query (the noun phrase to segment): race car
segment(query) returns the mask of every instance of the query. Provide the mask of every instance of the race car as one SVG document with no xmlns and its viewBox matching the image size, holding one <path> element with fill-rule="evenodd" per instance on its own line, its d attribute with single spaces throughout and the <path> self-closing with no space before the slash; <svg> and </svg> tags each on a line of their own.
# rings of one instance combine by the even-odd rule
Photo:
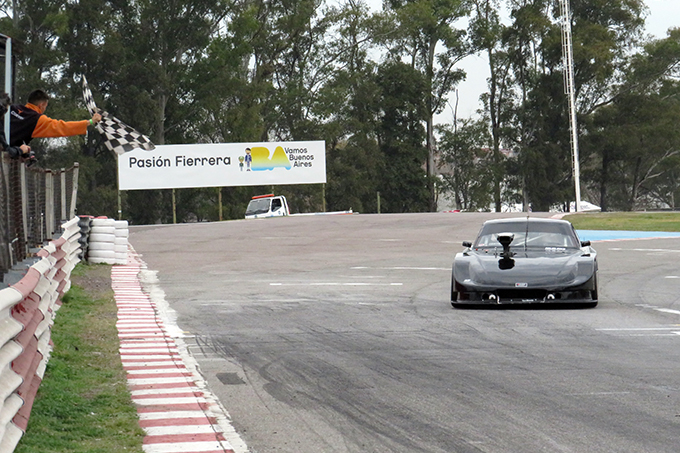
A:
<svg viewBox="0 0 680 453">
<path fill-rule="evenodd" d="M 597 254 L 588 241 L 580 241 L 576 232 L 570 222 L 564 220 L 524 217 L 509 219 L 498 219 L 485 222 L 474 242 L 462 242 L 465 250 L 455 256 L 452 271 L 451 298 L 452 306 L 458 308 L 469 305 L 502 304 L 578 304 L 585 307 L 595 307 L 598 303 L 597 274 L 598 269 Z"/>
</svg>

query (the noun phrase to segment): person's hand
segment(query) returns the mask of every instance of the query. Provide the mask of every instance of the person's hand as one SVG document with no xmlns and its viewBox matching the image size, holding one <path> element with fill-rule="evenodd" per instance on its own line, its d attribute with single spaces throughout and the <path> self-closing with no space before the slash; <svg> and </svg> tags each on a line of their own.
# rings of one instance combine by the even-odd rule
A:
<svg viewBox="0 0 680 453">
<path fill-rule="evenodd" d="M 25 156 L 30 155 L 31 149 L 29 145 L 24 144 L 19 146 L 20 150 L 21 149 L 22 156 Z"/>
<path fill-rule="evenodd" d="M 93 125 L 98 123 L 102 120 L 102 116 L 99 113 L 95 113 L 92 118 Z"/>
</svg>

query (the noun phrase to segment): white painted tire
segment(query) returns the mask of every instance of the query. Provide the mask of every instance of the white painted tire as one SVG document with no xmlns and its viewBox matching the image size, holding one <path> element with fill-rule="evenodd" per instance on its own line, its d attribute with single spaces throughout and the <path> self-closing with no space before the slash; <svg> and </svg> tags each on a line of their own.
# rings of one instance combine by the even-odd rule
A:
<svg viewBox="0 0 680 453">
<path fill-rule="evenodd" d="M 89 263 L 96 264 L 117 264 L 117 260 L 116 260 L 112 258 L 104 258 L 90 257 L 88 260 Z"/>
<path fill-rule="evenodd" d="M 115 239 L 115 235 L 113 234 L 101 233 L 91 233 L 89 237 L 89 241 L 90 245 L 97 242 L 105 242 L 114 243 Z"/>
<path fill-rule="evenodd" d="M 101 250 L 106 251 L 115 251 L 115 244 L 111 242 L 91 242 L 89 245 L 89 250 L 92 251 L 97 251 Z"/>
<path fill-rule="evenodd" d="M 128 229 L 128 221 L 126 220 L 116 220 L 114 223 L 115 228 L 118 229 Z"/>
<path fill-rule="evenodd" d="M 115 258 L 115 251 L 113 250 L 88 250 L 88 257 L 107 258 Z"/>
<path fill-rule="evenodd" d="M 129 237 L 129 230 L 127 229 L 116 229 L 114 233 L 116 237 L 125 237 L 125 238 Z"/>
<path fill-rule="evenodd" d="M 103 234 L 115 234 L 116 228 L 111 226 L 93 226 L 91 229 L 90 234 L 94 233 Z"/>
<path fill-rule="evenodd" d="M 128 245 L 115 245 L 114 243 L 114 251 L 118 253 L 127 254 L 128 247 L 126 246 Z"/>
<path fill-rule="evenodd" d="M 116 236 L 114 240 L 114 244 L 119 245 L 125 245 L 127 248 L 128 242 L 128 238 L 126 237 L 122 237 Z"/>
<path fill-rule="evenodd" d="M 108 219 L 93 219 L 92 222 L 92 227 L 101 226 L 111 227 L 115 227 L 115 221 L 114 219 L 110 219 L 106 218 Z"/>
</svg>

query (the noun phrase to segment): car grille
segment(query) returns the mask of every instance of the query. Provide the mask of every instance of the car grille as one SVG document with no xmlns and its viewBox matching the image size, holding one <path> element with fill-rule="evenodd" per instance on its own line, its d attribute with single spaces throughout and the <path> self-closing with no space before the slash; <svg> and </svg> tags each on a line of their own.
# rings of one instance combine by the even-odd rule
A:
<svg viewBox="0 0 680 453">
<path fill-rule="evenodd" d="M 504 290 L 499 290 L 496 292 L 501 302 L 506 301 L 544 301 L 547 295 L 547 290 L 535 289 L 506 289 Z"/>
</svg>

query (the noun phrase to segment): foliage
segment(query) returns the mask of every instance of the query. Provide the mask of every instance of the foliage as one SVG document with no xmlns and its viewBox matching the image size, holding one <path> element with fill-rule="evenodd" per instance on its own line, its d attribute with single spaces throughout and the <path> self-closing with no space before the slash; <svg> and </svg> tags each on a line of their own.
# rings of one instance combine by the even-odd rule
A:
<svg viewBox="0 0 680 453">
<path fill-rule="evenodd" d="M 647 231 L 670 232 L 680 232 L 680 213 L 664 212 L 610 212 L 608 213 L 584 213 L 572 214 L 564 217 L 564 219 L 570 221 L 576 229 L 591 230 Z"/>
<path fill-rule="evenodd" d="M 491 206 L 494 181 L 493 166 L 494 165 L 492 151 L 488 146 L 491 139 L 488 133 L 487 123 L 482 120 L 460 120 L 456 126 L 445 126 L 440 128 L 440 150 L 442 154 L 444 165 L 450 166 L 451 170 L 444 173 L 443 184 L 446 191 L 452 194 L 456 205 L 463 210 L 469 211 L 486 210 Z"/>
</svg>

